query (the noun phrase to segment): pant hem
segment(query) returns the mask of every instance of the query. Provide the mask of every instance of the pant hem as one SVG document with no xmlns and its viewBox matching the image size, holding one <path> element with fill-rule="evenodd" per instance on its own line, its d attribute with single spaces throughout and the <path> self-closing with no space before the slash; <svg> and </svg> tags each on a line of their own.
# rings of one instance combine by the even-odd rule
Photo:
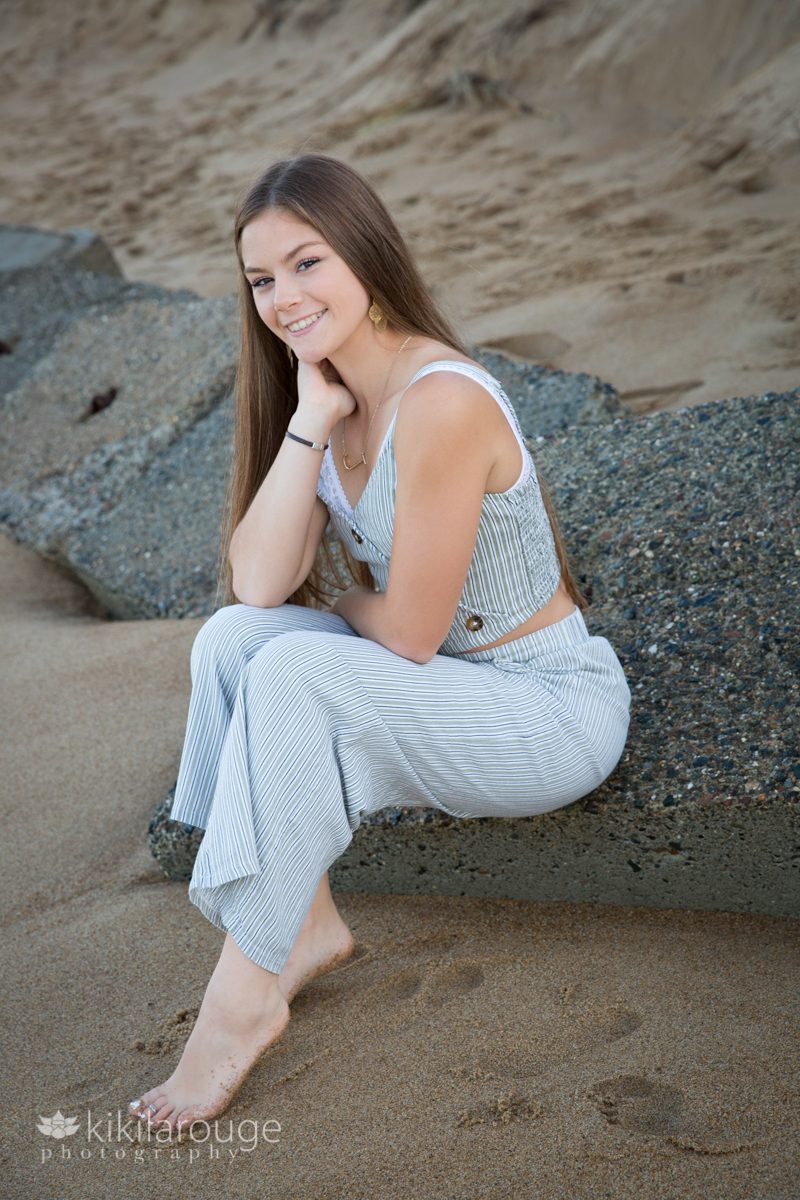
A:
<svg viewBox="0 0 800 1200">
<path fill-rule="evenodd" d="M 281 956 L 263 954 L 254 945 L 244 938 L 240 939 L 233 929 L 226 925 L 219 910 L 215 908 L 204 898 L 199 890 L 189 888 L 189 900 L 208 921 L 223 933 L 230 934 L 239 949 L 252 961 L 264 969 L 278 975 L 288 959 L 289 955 Z"/>
</svg>

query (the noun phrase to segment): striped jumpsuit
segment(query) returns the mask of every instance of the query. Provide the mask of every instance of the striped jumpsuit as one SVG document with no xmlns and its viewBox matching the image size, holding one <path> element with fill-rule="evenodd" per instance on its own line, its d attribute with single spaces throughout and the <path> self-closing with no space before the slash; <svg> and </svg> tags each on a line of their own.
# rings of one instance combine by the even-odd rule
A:
<svg viewBox="0 0 800 1200">
<path fill-rule="evenodd" d="M 464 651 L 494 640 L 523 622 L 552 596 L 560 580 L 560 566 L 534 466 L 513 407 L 498 381 L 478 367 L 453 360 L 436 360 L 416 373 L 453 369 L 481 383 L 499 402 L 523 451 L 521 476 L 505 493 L 485 493 L 473 557 L 451 630 L 434 658 L 420 665 L 357 633 L 339 614 L 286 603 L 268 609 L 237 603 L 219 609 L 199 630 L 190 653 L 192 691 L 171 819 L 205 828 L 189 887 L 189 900 L 217 927 L 228 932 L 245 955 L 269 971 L 279 973 L 304 922 L 322 875 L 346 849 L 363 816 L 389 805 L 435 807 L 458 818 L 531 816 L 567 805 L 593 791 L 616 767 L 627 737 L 631 696 L 623 668 L 607 638 L 590 635 L 580 609 L 542 629 L 487 650 Z M 378 591 L 387 587 L 397 469 L 392 446 L 395 413 L 362 496 L 353 510 L 345 497 L 329 448 L 323 456 L 317 492 L 329 508 L 334 532 L 356 557 L 368 562 Z"/>
</svg>

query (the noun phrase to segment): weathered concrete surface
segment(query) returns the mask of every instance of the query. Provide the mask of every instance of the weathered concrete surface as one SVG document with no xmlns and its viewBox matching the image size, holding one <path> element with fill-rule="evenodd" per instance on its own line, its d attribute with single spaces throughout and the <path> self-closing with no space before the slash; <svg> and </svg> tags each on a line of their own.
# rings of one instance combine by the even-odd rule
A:
<svg viewBox="0 0 800 1200">
<path fill-rule="evenodd" d="M 122 273 L 109 247 L 94 230 L 87 228 L 69 228 L 63 231 L 55 231 L 29 226 L 0 224 L 0 272 L 16 271 L 51 265 L 55 262 L 65 263 L 85 271 L 104 273 L 121 277 Z"/>
<path fill-rule="evenodd" d="M 134 298 L 150 298 L 164 293 L 157 285 L 130 283 L 124 279 L 110 249 L 92 230 L 68 230 L 64 234 L 23 226 L 0 225 L 0 400 L 15 387 L 34 364 L 50 351 L 58 338 L 78 316 L 102 301 L 106 312 L 116 304 Z M 173 293 L 180 297 L 193 298 L 192 292 Z"/>
<path fill-rule="evenodd" d="M 24 226 L 0 226 L 0 477 L 0 518 L 11 536 L 62 565 L 83 580 L 105 608 L 119 617 L 161 615 L 169 604 L 178 553 L 181 599 L 175 615 L 207 611 L 214 594 L 225 474 L 230 457 L 232 387 L 238 331 L 234 297 L 209 302 L 188 291 L 126 282 L 106 244 L 91 230 L 46 231 Z M 126 585 L 136 597 L 140 574 L 149 575 L 151 555 L 156 561 L 148 606 L 129 600 Z"/>
<path fill-rule="evenodd" d="M 534 443 L 535 458 L 551 490 L 577 575 L 594 601 L 585 616 L 591 632 L 609 637 L 625 668 L 633 694 L 631 730 L 625 753 L 613 776 L 591 795 L 555 813 L 514 821 L 491 819 L 456 821 L 433 810 L 386 808 L 366 819 L 330 872 L 333 885 L 343 889 L 499 896 L 537 900 L 587 901 L 800 915 L 797 848 L 800 829 L 800 776 L 795 737 L 798 690 L 796 666 L 798 404 L 800 392 L 732 400 L 603 426 L 587 425 Z M 150 848 L 172 877 L 188 878 L 200 833 L 168 820 L 169 797 L 150 823 Z"/>
<path fill-rule="evenodd" d="M 93 524 L 84 523 L 65 534 L 59 550 L 62 560 L 84 583 L 108 613 L 117 618 L 185 617 L 209 614 L 215 609 L 219 571 L 220 529 L 222 520 L 225 479 L 230 463 L 233 423 L 233 401 L 229 395 L 135 474 L 108 513 L 101 513 Z"/>
<path fill-rule="evenodd" d="M 211 614 L 218 601 L 219 544 L 226 479 L 231 458 L 233 429 L 231 397 L 238 341 L 236 299 L 205 300 L 188 293 L 127 284 L 115 276 L 83 271 L 58 261 L 7 272 L 0 294 L 0 334 L 14 343 L 13 353 L 0 356 L 0 364 L 16 361 L 8 379 L 15 384 L 2 399 L 3 430 L 0 442 L 0 520 L 13 537 L 75 573 L 113 617 L 126 619 Z M 504 380 L 527 431 L 555 432 L 569 421 L 607 421 L 620 409 L 613 389 L 592 377 L 528 367 L 476 349 L 474 353 Z M 67 297 L 60 307 L 60 334 L 42 334 L 45 352 L 33 335 L 18 336 L 13 330 L 42 330 L 44 297 Z M 43 271 L 53 272 L 44 291 Z"/>
<path fill-rule="evenodd" d="M 116 617 L 163 615 L 168 606 L 162 586 L 169 573 L 183 602 L 169 611 L 174 615 L 209 609 L 214 592 L 209 578 L 215 574 L 230 431 L 222 407 L 232 388 L 237 337 L 234 299 L 208 300 L 165 293 L 155 297 L 129 299 L 111 306 L 98 305 L 76 317 L 46 356 L 33 365 L 4 400 L 0 468 L 4 486 L 0 498 L 3 525 L 18 540 L 75 572 Z M 117 391 L 108 405 L 91 414 L 93 396 L 108 397 L 111 388 Z M 192 525 L 191 535 L 179 541 L 174 530 Z M 147 579 L 142 604 L 138 587 L 140 573 Z M 219 408 L 218 421 L 202 422 Z M 176 444 L 192 433 L 183 452 Z"/>
<path fill-rule="evenodd" d="M 548 436 L 576 425 L 606 423 L 616 417 L 626 417 L 626 412 L 613 386 L 593 376 L 583 373 L 571 373 L 513 360 L 500 352 L 471 347 L 471 355 L 497 378 L 513 402 L 524 432 L 529 436 Z"/>
</svg>

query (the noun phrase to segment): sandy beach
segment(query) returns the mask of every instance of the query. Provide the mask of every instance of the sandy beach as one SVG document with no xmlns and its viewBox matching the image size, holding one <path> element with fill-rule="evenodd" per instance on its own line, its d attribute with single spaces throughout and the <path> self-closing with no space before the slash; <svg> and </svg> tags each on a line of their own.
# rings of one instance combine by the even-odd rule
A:
<svg viewBox="0 0 800 1200">
<path fill-rule="evenodd" d="M 82 589 L 28 551 L 2 539 L 4 849 L 5 928 L 0 957 L 6 1037 L 4 1195 L 16 1199 L 168 1196 L 417 1197 L 735 1198 L 773 1200 L 796 1195 L 798 1127 L 796 1055 L 798 945 L 796 920 L 745 914 L 465 898 L 337 893 L 338 907 L 354 932 L 357 950 L 348 965 L 310 984 L 295 1000 L 287 1032 L 262 1057 L 230 1108 L 196 1145 L 127 1142 L 125 1102 L 168 1075 L 177 1061 L 221 947 L 221 935 L 187 902 L 185 885 L 167 880 L 147 850 L 145 831 L 154 804 L 173 781 L 189 696 L 188 651 L 199 621 L 108 622 L 93 615 Z M 59 1140 L 37 1133 L 38 1122 L 59 1112 L 81 1124 L 76 1134 Z"/>
<path fill-rule="evenodd" d="M 170 1147 L 131 1128 L 125 1104 L 167 1077 L 180 1058 L 223 938 L 188 902 L 185 885 L 167 880 L 147 849 L 147 821 L 175 779 L 190 693 L 189 652 L 201 620 L 109 621 L 73 578 L 2 536 L 4 932 L 0 955 L 5 1033 L 3 1194 L 13 1200 L 279 1196 L 312 1200 L 531 1198 L 538 1200 L 790 1200 L 799 1193 L 796 919 L 727 912 L 338 892 L 335 898 L 357 941 L 353 960 L 300 993 L 282 1039 L 267 1051 L 206 1141 Z M 798 386 L 800 360 L 797 319 L 800 11 L 795 3 L 590 0 L 463 5 L 171 0 L 67 7 L 40 0 L 3 6 L 2 221 L 51 228 L 92 227 L 104 237 L 127 277 L 221 297 L 236 288 L 230 230 L 235 199 L 270 160 L 308 148 L 344 156 L 377 184 L 449 315 L 466 340 L 567 371 L 587 371 L 614 385 L 632 415 Z"/>
</svg>

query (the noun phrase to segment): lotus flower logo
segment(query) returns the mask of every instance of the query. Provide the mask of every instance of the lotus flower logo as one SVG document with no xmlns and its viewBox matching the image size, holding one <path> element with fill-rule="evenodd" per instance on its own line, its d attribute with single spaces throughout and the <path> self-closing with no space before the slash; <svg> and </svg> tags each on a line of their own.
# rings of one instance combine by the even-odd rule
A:
<svg viewBox="0 0 800 1200">
<path fill-rule="evenodd" d="M 39 1124 L 37 1126 L 38 1131 L 47 1136 L 62 1139 L 77 1132 L 79 1124 L 76 1118 L 66 1117 L 58 1110 L 54 1116 L 49 1118 L 43 1117 L 38 1117 Z"/>
</svg>

